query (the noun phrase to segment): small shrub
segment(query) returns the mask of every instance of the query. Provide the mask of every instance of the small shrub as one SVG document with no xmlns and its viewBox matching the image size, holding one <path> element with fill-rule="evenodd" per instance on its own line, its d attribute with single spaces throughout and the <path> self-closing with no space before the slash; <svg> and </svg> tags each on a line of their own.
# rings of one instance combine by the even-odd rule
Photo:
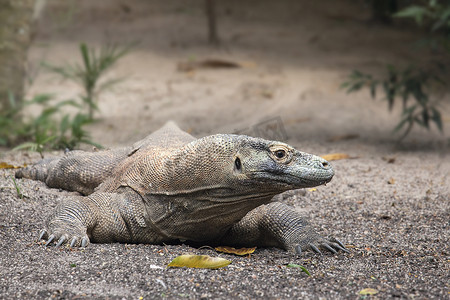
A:
<svg viewBox="0 0 450 300">
<path fill-rule="evenodd" d="M 42 151 L 50 149 L 73 149 L 81 143 L 90 144 L 100 147 L 101 146 L 90 141 L 88 133 L 82 128 L 90 122 L 85 114 L 78 113 L 73 117 L 66 113 L 62 118 L 57 118 L 61 113 L 61 108 L 68 106 L 80 107 L 77 103 L 72 100 L 61 101 L 55 104 L 49 104 L 53 96 L 46 94 L 36 95 L 32 100 L 16 101 L 12 95 L 10 95 L 10 108 L 0 113 L 0 144 L 6 146 L 13 146 L 18 145 L 13 149 L 27 149 L 38 152 L 42 155 Z M 36 105 L 40 106 L 41 112 L 36 118 L 21 116 L 23 109 L 30 105 Z"/>
<path fill-rule="evenodd" d="M 81 43 L 79 47 L 82 60 L 82 64 L 77 63 L 73 64 L 68 64 L 64 66 L 55 66 L 44 63 L 44 66 L 49 70 L 59 75 L 64 79 L 70 80 L 80 85 L 83 89 L 83 93 L 80 97 L 81 101 L 87 108 L 89 120 L 93 120 L 94 111 L 98 109 L 97 104 L 97 98 L 99 93 L 105 89 L 121 81 L 121 79 L 110 79 L 100 84 L 100 80 L 107 70 L 111 68 L 121 57 L 128 53 L 132 46 L 120 47 L 113 45 L 104 47 L 97 51 L 93 48 L 89 48 L 85 43 Z"/>
<path fill-rule="evenodd" d="M 17 146 L 13 149 L 27 149 L 38 152 L 42 155 L 42 151 L 50 149 L 75 149 L 80 143 L 89 144 L 101 148 L 101 146 L 91 141 L 88 132 L 83 128 L 93 121 L 93 112 L 97 109 L 96 98 L 104 89 L 120 81 L 120 79 L 112 79 L 99 83 L 107 70 L 111 67 L 124 55 L 129 51 L 130 47 L 106 46 L 97 51 L 81 42 L 80 51 L 83 63 L 68 65 L 62 67 L 43 64 L 46 68 L 60 75 L 64 78 L 74 81 L 83 87 L 84 92 L 77 101 L 73 100 L 68 100 L 52 103 L 53 97 L 47 94 L 36 95 L 32 100 L 17 101 L 13 95 L 9 94 L 9 108 L 0 112 L 0 145 L 7 146 Z M 31 105 L 39 105 L 41 113 L 35 118 L 22 116 L 24 108 Z M 62 107 L 72 106 L 78 110 L 75 114 L 63 114 Z M 82 111 L 87 107 L 87 112 Z"/>
<path fill-rule="evenodd" d="M 403 69 L 399 69 L 391 65 L 387 66 L 387 73 L 385 77 L 380 79 L 360 71 L 354 71 L 342 85 L 349 93 L 368 87 L 370 91 L 372 98 L 376 98 L 377 91 L 380 87 L 391 111 L 396 99 L 401 99 L 403 106 L 401 118 L 394 131 L 403 131 L 402 139 L 410 132 L 415 124 L 430 130 L 430 123 L 434 123 L 439 130 L 443 131 L 442 117 L 438 107 L 438 99 L 431 97 L 437 85 L 445 88 L 447 85 L 445 79 L 448 71 L 446 65 L 450 56 L 450 4 L 446 1 L 429 0 L 431 1 L 423 1 L 424 5 L 410 5 L 396 13 L 393 17 L 413 19 L 419 26 L 424 26 L 429 29 L 428 39 L 422 40 L 422 44 L 428 45 L 434 51 L 441 51 L 441 56 L 439 62 L 431 62 L 425 67 L 418 67 L 410 66 Z"/>
<path fill-rule="evenodd" d="M 442 132 L 443 128 L 441 114 L 437 107 L 437 101 L 430 98 L 430 90 L 433 85 L 443 83 L 440 78 L 431 73 L 412 67 L 401 70 L 397 70 L 393 65 L 387 66 L 387 75 L 382 79 L 376 79 L 370 74 L 365 74 L 359 71 L 355 71 L 349 75 L 348 80 L 342 84 L 342 88 L 346 88 L 348 93 L 354 92 L 366 87 L 370 88 L 371 97 L 375 99 L 379 89 L 381 88 L 385 100 L 387 101 L 389 110 L 392 110 L 394 103 L 396 99 L 401 99 L 403 108 L 401 118 L 394 130 L 396 132 L 403 131 L 402 139 L 407 136 L 415 124 L 430 130 L 430 123 L 434 122 L 437 128 Z"/>
</svg>

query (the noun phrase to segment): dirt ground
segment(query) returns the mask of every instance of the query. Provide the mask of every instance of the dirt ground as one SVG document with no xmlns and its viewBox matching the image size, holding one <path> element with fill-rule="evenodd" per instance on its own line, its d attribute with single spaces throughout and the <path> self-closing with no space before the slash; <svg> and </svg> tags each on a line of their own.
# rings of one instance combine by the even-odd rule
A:
<svg viewBox="0 0 450 300">
<path fill-rule="evenodd" d="M 352 158 L 332 162 L 337 174 L 329 185 L 303 191 L 291 191 L 275 198 L 294 206 L 310 220 L 321 234 L 338 238 L 346 244 L 351 253 L 317 255 L 307 252 L 298 257 L 279 249 L 258 249 L 250 257 L 239 257 L 181 245 L 90 244 L 86 249 L 46 248 L 35 240 L 49 213 L 67 192 L 48 188 L 42 183 L 29 180 L 16 180 L 25 198 L 19 199 L 12 178 L 14 170 L 0 170 L 0 298 L 103 299 L 151 299 L 155 298 L 224 299 L 282 299 L 293 298 L 316 299 L 400 298 L 413 299 L 450 299 L 450 261 L 450 111 L 448 95 L 443 106 L 444 134 L 416 129 L 400 144 L 391 132 L 398 120 L 400 106 L 388 113 L 386 102 L 371 100 L 367 91 L 348 95 L 338 87 L 353 69 L 381 73 L 387 63 L 405 64 L 409 61 L 421 62 L 429 57 L 411 46 L 418 37 L 417 33 L 373 23 L 364 1 L 225 1 L 218 3 L 219 30 L 222 42 L 220 48 L 207 45 L 202 1 L 139 1 L 49 1 L 37 29 L 34 43 L 30 50 L 30 73 L 33 79 L 28 95 L 50 92 L 62 99 L 73 98 L 81 91 L 77 86 L 42 71 L 39 65 L 43 60 L 56 64 L 77 61 L 79 43 L 83 41 L 95 46 L 113 42 L 122 44 L 138 41 L 138 45 L 108 73 L 108 77 L 126 77 L 123 82 L 102 94 L 99 101 L 98 121 L 89 128 L 93 141 L 109 147 L 128 144 L 145 136 L 169 120 L 174 120 L 184 129 L 199 137 L 210 134 L 238 132 L 283 140 L 303 151 L 317 154 L 346 153 Z M 228 267 L 216 270 L 165 268 L 172 259 L 184 253 L 208 254 L 233 260 Z M 239 64 L 240 68 L 195 68 L 187 72 L 178 70 L 179 63 L 200 62 L 208 59 L 221 59 Z M 40 159 L 36 153 L 11 152 L 2 148 L 0 160 L 15 165 L 29 164 Z M 305 265 L 312 276 L 285 266 L 290 263 Z M 369 296 L 359 294 L 365 288 L 375 289 L 377 294 Z"/>
</svg>

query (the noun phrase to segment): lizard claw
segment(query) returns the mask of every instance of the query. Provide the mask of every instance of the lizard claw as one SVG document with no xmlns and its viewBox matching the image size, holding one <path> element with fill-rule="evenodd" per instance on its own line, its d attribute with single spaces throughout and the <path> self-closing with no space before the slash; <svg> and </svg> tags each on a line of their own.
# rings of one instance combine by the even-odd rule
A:
<svg viewBox="0 0 450 300">
<path fill-rule="evenodd" d="M 87 246 L 89 242 L 88 238 L 84 237 L 83 236 L 81 243 L 81 247 L 85 247 Z"/>
<path fill-rule="evenodd" d="M 56 245 L 56 247 L 60 247 L 64 242 L 66 239 L 65 235 L 61 236 L 61 237 Z"/>
<path fill-rule="evenodd" d="M 47 232 L 45 229 L 40 232 L 38 241 L 42 241 L 40 240 L 44 239 L 45 236 L 47 236 Z"/>
<path fill-rule="evenodd" d="M 347 248 L 343 247 L 340 247 L 342 246 L 336 243 L 331 243 L 331 245 L 335 248 L 344 252 L 349 253 L 349 250 Z"/>
<path fill-rule="evenodd" d="M 335 238 L 331 238 L 329 244 L 336 249 L 340 250 L 344 252 L 349 253 L 348 249 L 347 249 L 341 241 Z"/>
<path fill-rule="evenodd" d="M 296 254 L 301 255 L 302 251 L 300 244 L 299 246 L 298 244 L 295 248 L 295 250 Z"/>
<path fill-rule="evenodd" d="M 334 254 L 338 253 L 337 252 L 335 249 L 326 243 L 322 244 L 322 246 Z"/>
<path fill-rule="evenodd" d="M 338 244 L 341 247 L 337 247 L 341 250 L 345 252 L 349 253 L 349 252 L 343 243 L 339 240 L 335 238 L 333 238 L 332 241 Z"/>
<path fill-rule="evenodd" d="M 312 250 L 317 253 L 321 255 L 322 255 L 322 253 L 318 248 L 318 247 L 311 243 L 309 245 Z"/>
<path fill-rule="evenodd" d="M 75 245 L 77 241 L 77 237 L 73 237 L 70 243 L 70 248 L 73 248 Z"/>
<path fill-rule="evenodd" d="M 52 234 L 51 234 L 48 239 L 45 245 L 46 246 L 47 246 L 54 240 L 55 236 Z"/>
</svg>

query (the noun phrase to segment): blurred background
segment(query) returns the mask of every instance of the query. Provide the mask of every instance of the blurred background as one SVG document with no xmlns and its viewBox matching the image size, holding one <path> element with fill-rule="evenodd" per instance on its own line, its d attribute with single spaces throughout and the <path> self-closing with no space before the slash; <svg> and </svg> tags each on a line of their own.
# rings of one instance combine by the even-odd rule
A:
<svg viewBox="0 0 450 300">
<path fill-rule="evenodd" d="M 450 46 L 450 5 L 448 1 L 355 0 L 321 1 L 298 0 L 268 1 L 167 0 L 106 0 L 102 1 L 74 0 L 0 0 L 0 26 L 3 30 L 0 40 L 0 142 L 3 147 L 37 150 L 79 148 L 87 145 L 112 146 L 128 144 L 146 136 L 169 120 L 174 120 L 184 129 L 196 136 L 218 133 L 241 133 L 288 141 L 308 151 L 320 144 L 325 151 L 336 150 L 338 141 L 351 148 L 356 144 L 372 145 L 401 143 L 405 148 L 428 147 L 449 149 L 450 109 L 448 89 Z"/>
</svg>

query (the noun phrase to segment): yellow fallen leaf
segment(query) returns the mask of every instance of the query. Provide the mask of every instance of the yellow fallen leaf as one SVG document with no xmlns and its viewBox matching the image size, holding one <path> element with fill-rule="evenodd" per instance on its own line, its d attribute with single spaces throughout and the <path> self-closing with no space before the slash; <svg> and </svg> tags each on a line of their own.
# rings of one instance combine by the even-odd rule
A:
<svg viewBox="0 0 450 300">
<path fill-rule="evenodd" d="M 22 168 L 22 166 L 16 166 L 9 164 L 5 162 L 0 162 L 0 169 L 15 169 Z"/>
<path fill-rule="evenodd" d="M 339 160 L 351 158 L 350 157 L 348 154 L 342 153 L 334 153 L 330 154 L 322 155 L 321 157 L 326 160 L 329 161 Z"/>
<path fill-rule="evenodd" d="M 310 192 L 318 191 L 317 190 L 317 188 L 311 188 L 307 190 Z"/>
<path fill-rule="evenodd" d="M 182 255 L 177 257 L 170 262 L 167 267 L 178 267 L 199 268 L 212 269 L 216 269 L 230 265 L 231 261 L 218 257 L 211 257 L 207 255 Z"/>
<path fill-rule="evenodd" d="M 358 293 L 361 295 L 373 295 L 378 293 L 378 290 L 371 288 L 366 288 L 362 290 Z"/>
<path fill-rule="evenodd" d="M 221 252 L 232 254 L 240 255 L 241 256 L 253 253 L 255 251 L 256 247 L 250 248 L 241 248 L 237 249 L 232 247 L 226 246 L 222 246 L 214 248 L 216 251 Z"/>
</svg>

